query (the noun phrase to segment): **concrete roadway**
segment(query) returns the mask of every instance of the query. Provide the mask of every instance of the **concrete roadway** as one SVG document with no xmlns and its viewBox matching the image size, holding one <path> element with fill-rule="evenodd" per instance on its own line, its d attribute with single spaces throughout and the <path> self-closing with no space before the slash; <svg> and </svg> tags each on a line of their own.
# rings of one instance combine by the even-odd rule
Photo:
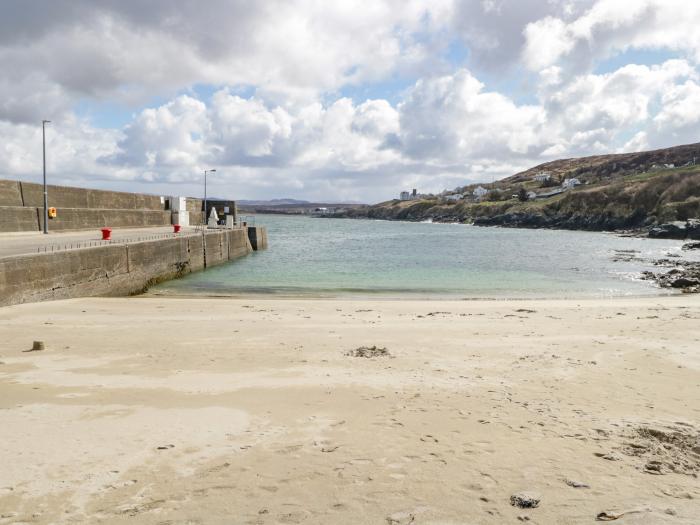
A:
<svg viewBox="0 0 700 525">
<path fill-rule="evenodd" d="M 101 241 L 101 233 L 99 227 L 93 230 L 66 232 L 51 232 L 47 234 L 34 232 L 0 233 L 0 257 L 28 254 L 47 251 L 56 250 L 70 249 L 71 245 L 75 248 L 87 247 L 99 244 L 110 244 L 106 241 Z M 175 236 L 172 226 L 165 227 L 135 228 L 123 228 L 119 229 L 113 228 L 112 235 L 113 243 L 118 243 L 126 241 L 134 242 L 155 237 Z M 179 236 L 195 233 L 195 227 L 183 227 Z"/>
</svg>

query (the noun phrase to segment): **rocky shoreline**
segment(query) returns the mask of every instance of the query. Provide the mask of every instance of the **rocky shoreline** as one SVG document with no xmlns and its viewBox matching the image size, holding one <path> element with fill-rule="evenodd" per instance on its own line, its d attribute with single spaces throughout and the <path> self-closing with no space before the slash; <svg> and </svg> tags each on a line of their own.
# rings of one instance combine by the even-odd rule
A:
<svg viewBox="0 0 700 525">
<path fill-rule="evenodd" d="M 578 214 L 566 215 L 547 215 L 538 213 L 520 212 L 511 212 L 502 214 L 474 218 L 473 224 L 477 226 L 495 226 L 521 228 L 542 228 L 592 231 L 624 231 L 635 230 L 644 231 L 648 226 L 646 217 L 633 215 L 625 217 L 602 215 L 582 215 Z"/>
<path fill-rule="evenodd" d="M 700 293 L 700 262 L 696 261 L 691 261 L 680 258 L 663 258 L 652 262 L 655 266 L 666 269 L 663 271 L 653 271 L 649 270 L 642 272 L 642 279 L 653 281 L 659 286 L 663 288 L 677 289 L 684 293 Z M 691 242 L 684 245 L 682 250 L 700 250 L 700 242 Z"/>
<path fill-rule="evenodd" d="M 654 281 L 659 286 L 663 288 L 668 288 L 677 289 L 685 293 L 700 293 L 700 262 L 696 262 L 680 260 L 675 261 L 668 259 L 660 259 L 653 264 L 671 269 L 663 272 L 645 271 L 642 274 L 642 279 Z"/>
<path fill-rule="evenodd" d="M 447 212 L 441 213 L 391 214 L 388 209 L 376 208 L 361 213 L 359 209 L 335 214 L 329 218 L 352 218 L 397 221 L 471 224 L 475 226 L 538 229 L 554 229 L 592 231 L 604 231 L 645 236 L 658 239 L 700 240 L 700 219 L 692 218 L 685 221 L 676 221 L 658 224 L 649 217 L 638 215 L 625 216 L 572 214 L 568 215 L 551 215 L 519 211 L 486 216 L 468 216 Z"/>
</svg>

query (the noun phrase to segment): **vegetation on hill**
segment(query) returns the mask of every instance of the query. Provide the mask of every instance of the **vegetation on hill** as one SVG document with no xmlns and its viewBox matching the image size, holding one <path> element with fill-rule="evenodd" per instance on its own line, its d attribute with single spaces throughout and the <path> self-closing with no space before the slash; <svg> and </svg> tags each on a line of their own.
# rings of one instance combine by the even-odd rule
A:
<svg viewBox="0 0 700 525">
<path fill-rule="evenodd" d="M 540 165 L 491 184 L 482 184 L 490 192 L 480 200 L 473 198 L 473 191 L 478 185 L 460 187 L 450 192 L 407 201 L 394 200 L 345 211 L 337 216 L 394 220 L 458 222 L 473 222 L 479 225 L 491 225 L 599 230 L 637 229 L 671 221 L 683 221 L 700 217 L 700 143 L 647 152 L 559 160 Z M 568 179 L 576 179 L 581 184 L 565 190 L 561 185 Z M 458 195 L 465 195 L 455 200 Z"/>
</svg>

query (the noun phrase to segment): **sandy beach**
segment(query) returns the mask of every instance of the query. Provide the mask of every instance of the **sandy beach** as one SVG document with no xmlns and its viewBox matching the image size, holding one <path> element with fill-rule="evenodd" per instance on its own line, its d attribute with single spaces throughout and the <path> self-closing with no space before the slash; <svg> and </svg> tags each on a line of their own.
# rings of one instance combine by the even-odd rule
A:
<svg viewBox="0 0 700 525">
<path fill-rule="evenodd" d="M 614 523 L 698 524 L 700 516 L 700 295 L 640 299 L 520 301 L 395 301 L 136 298 L 92 298 L 0 308 L 0 523 L 222 523 L 370 523 L 497 524 L 506 523 L 575 524 L 615 518 Z M 536 509 L 511 506 L 512 494 L 530 492 L 540 501 Z M 35 339 L 45 341 L 46 350 L 27 353 Z"/>
</svg>

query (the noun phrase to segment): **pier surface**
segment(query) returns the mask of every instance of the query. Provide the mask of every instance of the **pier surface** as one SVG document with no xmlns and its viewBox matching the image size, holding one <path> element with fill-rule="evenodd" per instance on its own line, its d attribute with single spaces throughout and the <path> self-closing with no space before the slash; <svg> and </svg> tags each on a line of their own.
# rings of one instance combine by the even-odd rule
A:
<svg viewBox="0 0 700 525">
<path fill-rule="evenodd" d="M 95 243 L 101 240 L 101 232 L 99 228 L 90 230 L 67 232 L 51 232 L 47 235 L 40 232 L 24 232 L 0 233 L 0 257 L 32 254 L 47 251 L 64 249 L 72 244 L 78 247 L 89 245 L 90 242 Z M 115 243 L 123 242 L 128 240 L 133 242 L 144 241 L 155 237 L 182 236 L 195 233 L 195 227 L 183 227 L 179 234 L 174 234 L 172 225 L 167 227 L 129 228 L 113 229 L 111 236 Z"/>
</svg>

